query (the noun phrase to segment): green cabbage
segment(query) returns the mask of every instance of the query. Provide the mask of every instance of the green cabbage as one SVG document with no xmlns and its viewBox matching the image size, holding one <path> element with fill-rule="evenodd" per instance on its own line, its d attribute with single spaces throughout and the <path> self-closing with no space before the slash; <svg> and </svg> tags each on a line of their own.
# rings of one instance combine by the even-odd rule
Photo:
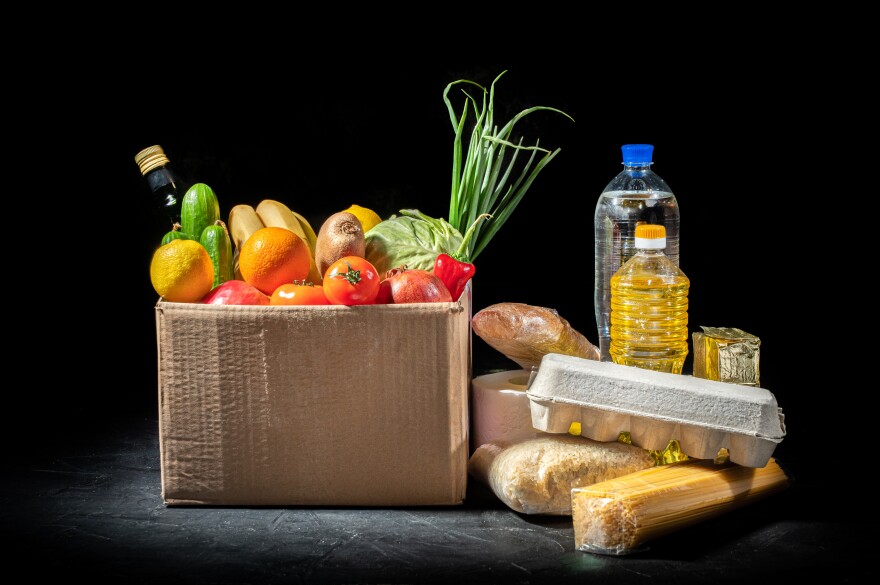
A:
<svg viewBox="0 0 880 585">
<path fill-rule="evenodd" d="M 401 216 L 393 216 L 376 225 L 365 234 L 366 246 L 365 258 L 376 268 L 379 275 L 383 277 L 388 270 L 404 265 L 410 269 L 432 270 L 438 253 L 451 254 L 458 250 L 463 238 L 462 234 L 445 220 L 432 218 L 416 210 L 400 210 Z"/>
</svg>

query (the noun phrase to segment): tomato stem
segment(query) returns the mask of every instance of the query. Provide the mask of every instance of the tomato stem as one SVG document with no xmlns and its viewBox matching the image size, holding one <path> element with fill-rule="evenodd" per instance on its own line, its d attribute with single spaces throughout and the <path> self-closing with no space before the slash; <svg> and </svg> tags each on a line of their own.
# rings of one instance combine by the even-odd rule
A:
<svg viewBox="0 0 880 585">
<path fill-rule="evenodd" d="M 354 285 L 358 284 L 361 280 L 360 274 L 360 270 L 355 270 L 346 259 L 345 263 L 348 269 L 345 273 L 338 273 L 332 276 L 335 278 L 343 278 L 347 280 L 350 284 Z"/>
</svg>

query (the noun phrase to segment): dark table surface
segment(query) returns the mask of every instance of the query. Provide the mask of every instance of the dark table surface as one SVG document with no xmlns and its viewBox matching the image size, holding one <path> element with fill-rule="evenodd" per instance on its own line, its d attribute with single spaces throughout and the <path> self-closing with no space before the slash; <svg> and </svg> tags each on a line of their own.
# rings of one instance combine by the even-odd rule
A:
<svg viewBox="0 0 880 585">
<path fill-rule="evenodd" d="M 802 474 L 787 491 L 651 542 L 643 553 L 618 557 L 596 555 L 576 550 L 571 517 L 527 516 L 508 509 L 486 486 L 470 479 L 464 505 L 449 507 L 367 509 L 342 507 L 221 508 L 203 507 L 166 507 L 161 498 L 157 419 L 149 416 L 131 416 L 80 434 L 7 465 L 2 483 L 3 517 L 7 558 L 33 578 L 82 578 L 82 582 L 147 583 L 439 583 L 462 582 L 498 583 L 577 582 L 792 582 L 820 578 L 826 583 L 859 583 L 876 579 L 877 572 L 871 561 L 875 527 L 865 520 L 873 513 L 870 495 L 843 481 L 854 470 L 841 468 L 838 479 L 828 480 L 821 474 Z M 783 464 L 784 451 L 776 458 Z"/>
</svg>

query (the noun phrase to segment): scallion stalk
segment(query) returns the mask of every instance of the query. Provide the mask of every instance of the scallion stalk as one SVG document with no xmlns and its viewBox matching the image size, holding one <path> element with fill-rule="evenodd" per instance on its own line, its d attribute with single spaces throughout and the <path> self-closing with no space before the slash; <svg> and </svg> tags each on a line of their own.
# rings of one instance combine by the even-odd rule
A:
<svg viewBox="0 0 880 585">
<path fill-rule="evenodd" d="M 479 224 L 465 251 L 471 262 L 479 255 L 508 219 L 542 169 L 560 152 L 558 148 L 552 152 L 539 146 L 539 140 L 533 146 L 523 145 L 522 137 L 515 143 L 510 140 L 517 121 L 536 111 L 552 111 L 563 115 L 574 121 L 567 113 L 555 108 L 543 106 L 530 107 L 520 112 L 499 129 L 494 120 L 495 83 L 508 71 L 503 71 L 492 83 L 489 90 L 473 81 L 463 79 L 449 83 L 443 93 L 454 132 L 450 204 L 448 222 L 462 233 L 466 232 L 480 215 L 489 214 L 493 219 Z M 459 84 L 469 84 L 482 91 L 482 100 L 478 101 L 466 91 L 462 90 L 466 97 L 464 108 L 458 117 L 449 97 L 450 89 Z M 463 141 L 468 113 L 471 108 L 476 119 L 465 151 Z M 516 166 L 521 151 L 530 152 L 528 159 L 520 162 L 519 173 Z"/>
</svg>

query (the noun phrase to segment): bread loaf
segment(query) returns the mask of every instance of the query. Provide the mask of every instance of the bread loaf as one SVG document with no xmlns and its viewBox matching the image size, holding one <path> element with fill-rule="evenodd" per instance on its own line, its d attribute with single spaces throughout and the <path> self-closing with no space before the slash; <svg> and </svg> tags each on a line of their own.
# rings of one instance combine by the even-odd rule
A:
<svg viewBox="0 0 880 585">
<path fill-rule="evenodd" d="M 497 303 L 483 309 L 472 317 L 473 332 L 487 343 L 526 370 L 539 366 L 544 354 L 555 353 L 595 360 L 599 359 L 598 349 L 553 309 L 520 303 Z"/>
<path fill-rule="evenodd" d="M 468 471 L 476 479 L 488 485 L 498 498 L 515 511 L 526 514 L 571 515 L 571 488 L 586 486 L 654 466 L 655 458 L 645 449 L 619 442 L 600 442 L 578 436 L 541 434 L 534 437 L 511 443 L 503 440 L 491 441 L 477 448 L 469 460 Z"/>
</svg>

